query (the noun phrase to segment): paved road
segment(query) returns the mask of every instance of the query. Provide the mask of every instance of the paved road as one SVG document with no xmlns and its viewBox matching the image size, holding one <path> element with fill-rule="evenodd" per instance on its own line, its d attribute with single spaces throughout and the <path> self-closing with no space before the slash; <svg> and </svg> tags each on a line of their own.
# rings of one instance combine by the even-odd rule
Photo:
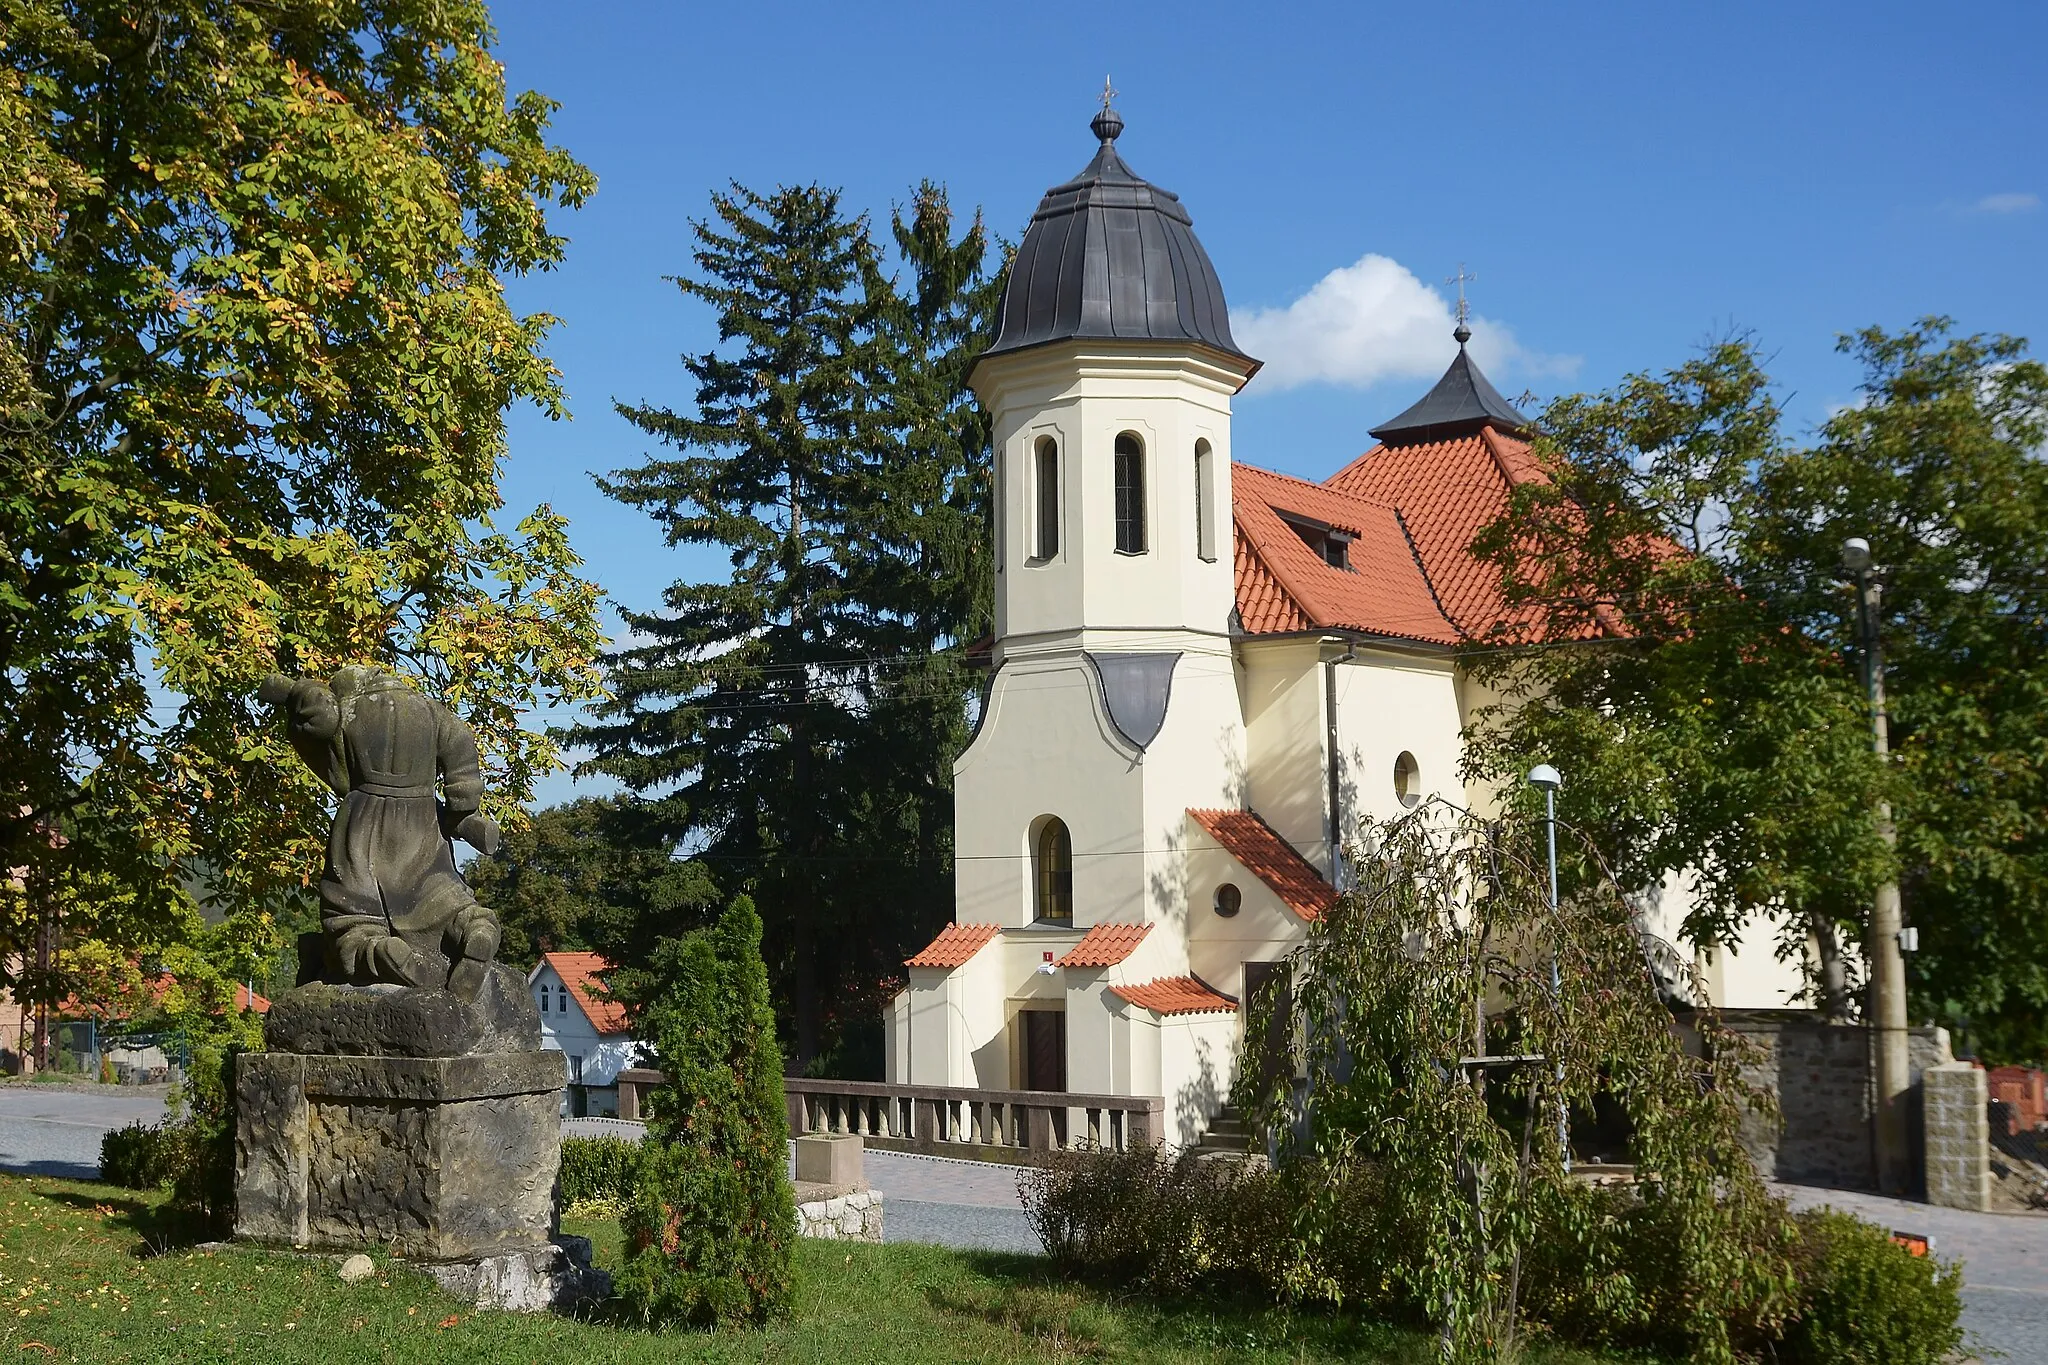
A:
<svg viewBox="0 0 2048 1365">
<path fill-rule="evenodd" d="M 64 1088 L 61 1084 L 29 1084 L 0 1085 L 0 1169 L 59 1177 L 88 1179 L 97 1178 L 101 1139 L 105 1132 L 137 1121 L 156 1122 L 164 1116 L 167 1086 L 92 1090 Z"/>
<path fill-rule="evenodd" d="M 1979 1351 L 2000 1352 L 2010 1362 L 2048 1362 L 2048 1216 L 1964 1213 L 1859 1193 L 1777 1185 L 1797 1208 L 1831 1205 L 1894 1229 L 1932 1235 L 1937 1254 L 1965 1262 L 1965 1321 Z M 1030 1253 L 1040 1250 L 1017 1201 L 1017 1167 L 874 1151 L 866 1156 L 867 1177 L 886 1196 L 886 1239 Z M 163 1116 L 163 1090 L 70 1090 L 38 1085 L 0 1085 L 0 1169 L 79 1178 L 96 1176 L 100 1135 L 110 1128 Z M 610 1120 L 566 1120 L 564 1133 L 638 1137 L 639 1125 Z"/>
</svg>

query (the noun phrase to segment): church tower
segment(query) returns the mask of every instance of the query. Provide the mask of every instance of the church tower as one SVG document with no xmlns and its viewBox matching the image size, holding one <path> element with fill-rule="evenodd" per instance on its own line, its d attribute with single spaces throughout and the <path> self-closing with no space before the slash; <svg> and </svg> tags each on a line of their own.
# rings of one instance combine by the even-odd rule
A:
<svg viewBox="0 0 2048 1365">
<path fill-rule="evenodd" d="M 1125 123 L 1106 100 L 1090 125 L 1099 146 L 1085 169 L 1044 194 L 1014 260 L 994 340 L 969 377 L 993 419 L 996 546 L 995 674 L 978 736 L 956 766 L 957 916 L 959 922 L 1078 931 L 1096 923 L 1145 923 L 1181 911 L 1175 858 L 1188 807 L 1242 803 L 1243 735 L 1231 656 L 1234 600 L 1230 401 L 1259 366 L 1234 343 L 1221 285 L 1178 197 L 1137 177 L 1116 150 Z"/>
<path fill-rule="evenodd" d="M 1111 650 L 1168 643 L 1165 635 L 1227 636 L 1234 597 L 1230 536 L 1229 401 L 1258 367 L 1233 341 L 1221 284 L 1177 196 L 1136 177 L 1115 150 L 1124 120 L 1107 103 L 1090 124 L 1100 148 L 1079 176 L 1046 192 L 1018 251 L 1000 313 L 998 336 L 974 367 L 971 382 L 994 419 L 998 529 L 997 657 L 1080 643 Z"/>
</svg>

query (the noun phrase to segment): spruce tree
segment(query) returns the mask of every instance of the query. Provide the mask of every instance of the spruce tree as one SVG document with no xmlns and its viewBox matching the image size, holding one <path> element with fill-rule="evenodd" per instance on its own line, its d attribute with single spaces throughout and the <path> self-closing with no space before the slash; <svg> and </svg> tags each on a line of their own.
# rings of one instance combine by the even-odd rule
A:
<svg viewBox="0 0 2048 1365">
<path fill-rule="evenodd" d="M 671 544 L 720 545 L 733 565 L 730 582 L 673 584 L 661 610 L 624 613 L 641 643 L 611 656 L 614 696 L 575 737 L 595 752 L 590 764 L 643 796 L 629 808 L 640 835 L 691 850 L 725 889 L 751 895 L 765 923 L 764 950 L 800 1067 L 838 1039 L 846 1024 L 879 1018 L 882 981 L 950 903 L 950 763 L 963 742 L 970 685 L 959 655 L 987 618 L 986 424 L 966 398 L 961 378 L 994 313 L 979 222 L 954 245 L 944 193 L 927 185 L 894 228 L 911 278 L 905 294 L 881 266 L 864 221 L 843 215 L 836 192 L 805 185 L 763 195 L 735 185 L 695 227 L 695 273 L 676 282 L 718 313 L 721 347 L 683 360 L 696 386 L 694 414 L 652 405 L 619 407 L 628 419 L 675 450 L 601 482 L 609 494 L 656 517 Z M 657 914 L 603 949 L 636 948 L 677 927 Z"/>
<path fill-rule="evenodd" d="M 645 1321 L 729 1325 L 760 1321 L 784 1311 L 789 1298 L 796 1212 L 787 1170 L 787 1128 L 781 1060 L 760 949 L 761 923 L 748 899 L 739 896 L 712 927 L 664 941 L 649 965 L 650 991 L 634 1003 L 637 1027 L 652 1044 L 666 1081 L 650 1093 L 648 1123 L 636 1188 L 621 1218 L 627 1256 L 619 1291 Z"/>
</svg>

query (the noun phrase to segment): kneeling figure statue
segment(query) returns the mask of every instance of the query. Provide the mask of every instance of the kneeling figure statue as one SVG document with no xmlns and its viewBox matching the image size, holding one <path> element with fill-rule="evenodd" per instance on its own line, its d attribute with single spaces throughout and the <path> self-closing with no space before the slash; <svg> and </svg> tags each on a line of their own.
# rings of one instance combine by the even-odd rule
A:
<svg viewBox="0 0 2048 1365">
<path fill-rule="evenodd" d="M 379 983 L 448 989 L 467 1000 L 475 1000 L 501 939 L 497 916 L 477 902 L 455 868 L 449 840 L 459 837 L 488 855 L 498 850 L 500 830 L 480 809 L 483 790 L 475 735 L 461 719 L 382 668 L 355 666 L 340 669 L 328 683 L 271 674 L 258 689 L 261 699 L 284 710 L 291 744 L 305 762 L 340 798 L 330 833 L 320 892 L 330 978 L 356 985 Z"/>
</svg>

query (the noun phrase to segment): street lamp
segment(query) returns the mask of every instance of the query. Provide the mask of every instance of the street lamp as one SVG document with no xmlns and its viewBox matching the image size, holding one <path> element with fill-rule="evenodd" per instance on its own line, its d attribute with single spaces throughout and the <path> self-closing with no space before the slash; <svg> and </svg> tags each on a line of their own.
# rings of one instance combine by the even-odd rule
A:
<svg viewBox="0 0 2048 1365">
<path fill-rule="evenodd" d="M 1556 841 L 1555 797 L 1562 784 L 1561 774 L 1550 764 L 1539 764 L 1528 772 L 1527 780 L 1545 794 L 1548 847 L 1548 902 L 1554 918 L 1559 907 Z M 1557 1099 L 1557 1133 L 1564 1169 L 1568 1174 L 1571 1169 L 1567 1106 L 1564 1094 L 1564 1069 L 1561 1057 L 1556 1063 Z M 1561 1003 L 1561 979 L 1557 952 L 1554 948 L 1551 963 L 1553 998 Z"/>
<path fill-rule="evenodd" d="M 1876 1088 L 1873 1134 L 1879 1188 L 1885 1194 L 1904 1195 L 1910 1184 L 1910 1149 L 1907 1118 L 1909 1070 L 1900 891 L 1896 880 L 1888 880 L 1876 889 L 1865 944 L 1871 975 L 1871 1001 L 1867 1021 L 1875 1054 Z M 1862 671 L 1871 714 L 1873 750 L 1881 764 L 1888 763 L 1888 724 L 1880 631 L 1883 577 L 1866 540 L 1857 536 L 1842 543 L 1841 565 L 1857 592 L 1857 621 Z M 1889 848 L 1896 845 L 1896 833 L 1890 803 L 1881 797 L 1876 810 L 1877 831 Z"/>
</svg>

